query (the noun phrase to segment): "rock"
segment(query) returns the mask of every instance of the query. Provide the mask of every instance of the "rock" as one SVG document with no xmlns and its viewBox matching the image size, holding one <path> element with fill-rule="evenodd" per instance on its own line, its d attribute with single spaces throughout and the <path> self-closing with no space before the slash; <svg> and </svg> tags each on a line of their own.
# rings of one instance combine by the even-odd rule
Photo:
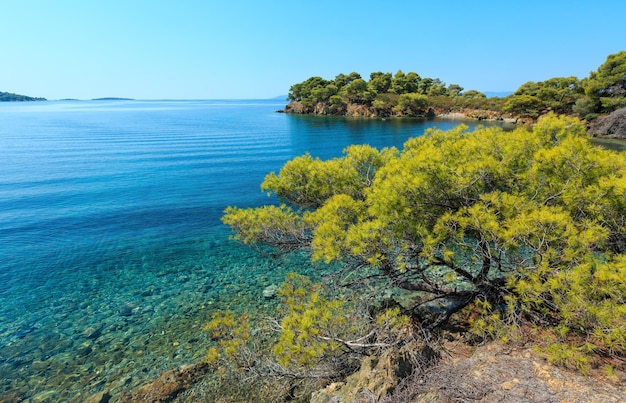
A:
<svg viewBox="0 0 626 403">
<path fill-rule="evenodd" d="M 510 381 L 506 381 L 500 384 L 500 388 L 507 391 L 512 389 L 520 382 L 519 379 L 515 378 L 514 379 Z"/>
<path fill-rule="evenodd" d="M 198 363 L 162 373 L 159 378 L 152 382 L 141 387 L 131 394 L 126 394 L 121 397 L 120 402 L 145 403 L 149 403 L 168 402 L 175 398 L 177 395 L 197 382 L 208 370 L 208 365 L 205 363 Z"/>
<path fill-rule="evenodd" d="M 86 403 L 107 403 L 111 400 L 112 396 L 110 395 L 108 391 L 102 391 L 90 397 L 86 400 Z"/>
<path fill-rule="evenodd" d="M 325 388 L 312 394 L 310 402 L 315 403 L 344 402 L 361 402 L 378 401 L 396 387 L 401 380 L 409 376 L 413 371 L 413 366 L 416 361 L 429 362 L 437 359 L 437 353 L 426 344 L 410 343 L 398 350 L 388 350 L 379 357 L 371 356 L 362 360 L 360 370 L 346 378 L 345 382 L 331 384 Z"/>
<path fill-rule="evenodd" d="M 598 118 L 591 125 L 588 131 L 589 134 L 593 136 L 620 139 L 626 139 L 626 107 L 613 112 L 607 116 Z"/>
<path fill-rule="evenodd" d="M 102 325 L 101 327 L 97 328 L 98 329 L 91 327 L 85 329 L 82 334 L 84 338 L 91 339 L 96 339 L 100 337 L 102 333 L 103 327 Z"/>
<path fill-rule="evenodd" d="M 276 297 L 278 290 L 278 286 L 273 284 L 264 289 L 262 293 L 263 297 L 267 299 L 272 299 Z"/>
<path fill-rule="evenodd" d="M 137 306 L 133 304 L 127 303 L 119 309 L 119 314 L 122 316 L 131 316 Z"/>
<path fill-rule="evenodd" d="M 47 390 L 37 394 L 32 398 L 32 402 L 36 403 L 51 402 L 56 401 L 58 397 L 58 393 L 56 391 L 52 390 Z"/>
<path fill-rule="evenodd" d="M 586 376 L 550 364 L 537 353 L 532 346 L 512 348 L 494 343 L 474 347 L 453 342 L 445 349 L 449 357 L 443 359 L 435 366 L 409 376 L 389 395 L 381 400 L 385 403 L 393 402 L 468 401 L 493 402 L 557 402 L 580 403 L 621 403 L 626 401 L 626 383 L 622 381 L 612 381 L 599 374 Z"/>
<path fill-rule="evenodd" d="M 83 343 L 76 351 L 76 355 L 79 357 L 83 357 L 87 356 L 92 353 L 93 350 L 91 344 L 87 343 Z"/>
</svg>

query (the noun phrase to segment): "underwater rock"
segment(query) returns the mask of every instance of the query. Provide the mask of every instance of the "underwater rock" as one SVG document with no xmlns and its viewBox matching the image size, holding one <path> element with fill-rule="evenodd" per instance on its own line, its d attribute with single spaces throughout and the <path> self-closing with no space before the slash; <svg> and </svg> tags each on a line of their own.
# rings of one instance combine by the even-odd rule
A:
<svg viewBox="0 0 626 403">
<path fill-rule="evenodd" d="M 86 400 L 86 403 L 108 403 L 112 397 L 109 393 L 108 391 L 102 391 L 90 397 Z"/>
<path fill-rule="evenodd" d="M 264 289 L 262 293 L 263 297 L 267 299 L 271 299 L 276 297 L 278 290 L 278 286 L 274 284 L 272 284 Z"/>
<path fill-rule="evenodd" d="M 100 337 L 102 333 L 103 328 L 102 326 L 98 328 L 90 327 L 84 330 L 82 334 L 84 338 L 91 339 L 96 339 Z"/>
<path fill-rule="evenodd" d="M 57 391 L 53 390 L 47 390 L 37 394 L 32 398 L 32 402 L 37 403 L 45 402 L 48 401 L 48 402 L 55 401 L 58 395 Z"/>
<path fill-rule="evenodd" d="M 136 307 L 134 304 L 131 304 L 127 303 L 119 309 L 119 314 L 122 316 L 131 316 L 133 313 Z"/>
<path fill-rule="evenodd" d="M 84 357 L 88 355 L 93 351 L 92 346 L 88 343 L 84 343 L 80 346 L 81 347 L 77 349 L 76 354 L 79 357 Z"/>
<path fill-rule="evenodd" d="M 196 383 L 208 370 L 208 364 L 201 362 L 170 371 L 161 373 L 160 377 L 153 382 L 145 385 L 141 387 L 131 394 L 126 394 L 121 397 L 121 401 L 136 403 L 169 402 L 181 392 Z"/>
</svg>

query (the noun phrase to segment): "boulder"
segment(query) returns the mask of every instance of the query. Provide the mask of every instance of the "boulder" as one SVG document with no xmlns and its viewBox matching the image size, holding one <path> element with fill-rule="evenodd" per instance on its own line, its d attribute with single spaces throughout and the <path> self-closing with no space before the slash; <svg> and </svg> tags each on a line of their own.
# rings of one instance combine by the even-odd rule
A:
<svg viewBox="0 0 626 403">
<path fill-rule="evenodd" d="M 596 137 L 600 137 L 620 139 L 626 140 L 626 107 L 613 112 L 607 116 L 596 119 L 591 125 L 588 131 L 589 134 Z"/>
<path fill-rule="evenodd" d="M 169 402 L 186 389 L 190 387 L 200 380 L 203 375 L 208 371 L 208 364 L 204 363 L 198 363 L 162 373 L 159 378 L 152 382 L 141 387 L 131 394 L 122 396 L 120 402 L 146 403 Z"/>
<path fill-rule="evenodd" d="M 331 403 L 366 401 L 377 401 L 388 394 L 404 379 L 411 375 L 417 363 L 427 363 L 438 359 L 438 355 L 429 345 L 414 342 L 406 345 L 399 349 L 391 349 L 384 352 L 379 356 L 370 356 L 363 359 L 359 371 L 346 378 L 345 382 L 334 383 L 321 390 L 314 392 L 311 397 L 310 403 Z"/>
</svg>

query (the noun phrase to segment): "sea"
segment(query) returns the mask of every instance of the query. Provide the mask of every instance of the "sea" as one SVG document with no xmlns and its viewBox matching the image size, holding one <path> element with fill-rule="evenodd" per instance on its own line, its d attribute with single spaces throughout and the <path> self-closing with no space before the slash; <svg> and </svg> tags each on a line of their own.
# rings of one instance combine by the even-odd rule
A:
<svg viewBox="0 0 626 403">
<path fill-rule="evenodd" d="M 285 106 L 284 100 L 141 101 L 132 100 L 58 101 L 0 104 L 0 402 L 80 402 L 105 391 L 115 399 L 158 377 L 161 372 L 203 360 L 210 342 L 203 328 L 215 311 L 228 310 L 255 315 L 271 315 L 277 301 L 263 296 L 265 288 L 280 284 L 291 271 L 319 278 L 332 270 L 297 254 L 279 258 L 257 252 L 229 239 L 230 231 L 220 220 L 226 206 L 252 207 L 279 202 L 261 191 L 260 185 L 267 173 L 279 170 L 286 161 L 307 152 L 322 159 L 340 157 L 345 146 L 356 144 L 400 148 L 408 138 L 422 135 L 427 128 L 451 129 L 460 121 L 433 119 L 361 119 L 294 115 L 275 112 Z M 477 123 L 463 122 L 473 128 Z"/>
</svg>

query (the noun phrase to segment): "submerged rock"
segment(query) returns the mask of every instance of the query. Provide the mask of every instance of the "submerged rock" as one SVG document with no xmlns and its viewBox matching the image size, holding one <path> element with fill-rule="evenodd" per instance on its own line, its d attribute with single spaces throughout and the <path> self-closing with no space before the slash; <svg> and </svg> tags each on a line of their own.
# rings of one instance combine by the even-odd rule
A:
<svg viewBox="0 0 626 403">
<path fill-rule="evenodd" d="M 137 307 L 136 305 L 129 303 L 125 303 L 119 310 L 119 314 L 122 316 L 131 316 L 134 312 Z"/>
<path fill-rule="evenodd" d="M 177 395 L 197 382 L 208 370 L 208 365 L 202 362 L 170 371 L 164 372 L 154 381 L 141 387 L 131 394 L 126 394 L 121 397 L 120 402 L 144 403 L 169 402 Z"/>
<path fill-rule="evenodd" d="M 264 289 L 262 293 L 263 297 L 267 299 L 271 299 L 276 297 L 278 292 L 278 286 L 274 284 L 272 284 Z"/>
<path fill-rule="evenodd" d="M 102 391 L 90 397 L 86 400 L 86 403 L 108 403 L 111 399 L 112 398 L 111 394 L 107 391 Z"/>
<path fill-rule="evenodd" d="M 105 327 L 101 326 L 97 328 L 91 327 L 89 327 L 84 330 L 82 334 L 84 338 L 91 339 L 95 339 L 99 338 L 102 334 L 103 328 Z"/>
</svg>

